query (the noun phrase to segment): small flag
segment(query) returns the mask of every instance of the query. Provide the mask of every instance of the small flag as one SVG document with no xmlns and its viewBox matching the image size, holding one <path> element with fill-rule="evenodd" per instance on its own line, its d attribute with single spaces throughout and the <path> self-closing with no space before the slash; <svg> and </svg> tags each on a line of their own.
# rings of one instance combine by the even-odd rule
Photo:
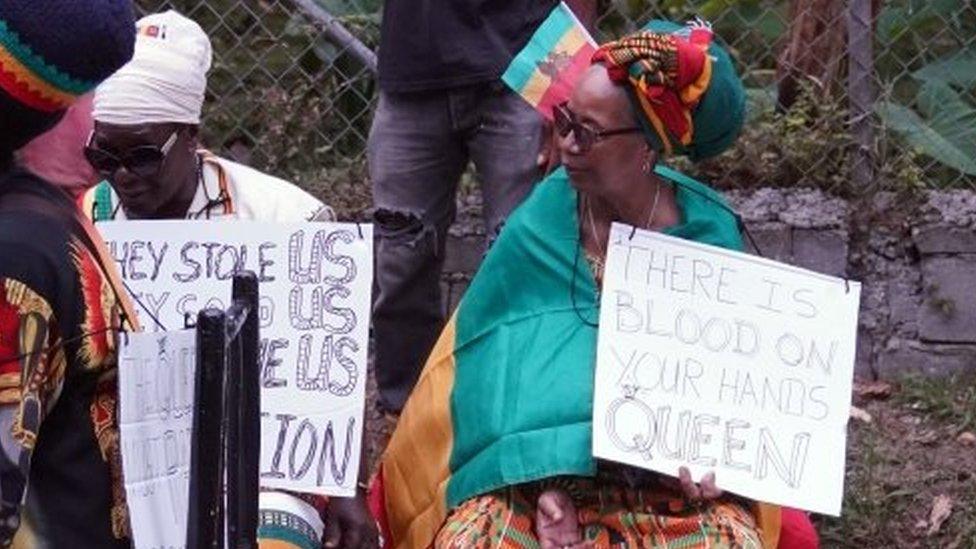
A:
<svg viewBox="0 0 976 549">
<path fill-rule="evenodd" d="M 568 100 L 576 82 L 589 65 L 598 46 L 568 6 L 561 1 L 536 31 L 526 46 L 515 58 L 501 78 L 504 82 L 527 101 L 547 119 L 552 120 L 553 107 Z"/>
</svg>

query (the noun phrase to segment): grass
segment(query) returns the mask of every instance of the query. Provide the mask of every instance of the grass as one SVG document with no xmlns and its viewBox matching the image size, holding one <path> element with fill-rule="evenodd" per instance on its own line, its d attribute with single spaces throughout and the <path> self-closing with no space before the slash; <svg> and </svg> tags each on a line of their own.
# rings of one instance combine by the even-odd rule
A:
<svg viewBox="0 0 976 549">
<path fill-rule="evenodd" d="M 962 432 L 973 432 L 976 422 L 976 380 L 965 378 L 942 379 L 910 377 L 899 380 L 891 399 L 854 402 L 874 416 L 871 424 L 852 420 L 849 430 L 847 476 L 842 516 L 838 518 L 818 517 L 817 522 L 824 547 L 851 548 L 900 547 L 976 549 L 976 447 L 965 445 L 957 439 Z M 930 533 L 928 520 L 936 496 L 948 496 L 952 502 L 952 512 L 938 531 Z"/>
<path fill-rule="evenodd" d="M 976 430 L 976 384 L 971 380 L 954 378 L 947 380 L 918 376 L 907 378 L 902 385 L 902 390 L 895 395 L 897 402 L 937 421 L 950 423 L 956 426 L 960 432 Z"/>
</svg>

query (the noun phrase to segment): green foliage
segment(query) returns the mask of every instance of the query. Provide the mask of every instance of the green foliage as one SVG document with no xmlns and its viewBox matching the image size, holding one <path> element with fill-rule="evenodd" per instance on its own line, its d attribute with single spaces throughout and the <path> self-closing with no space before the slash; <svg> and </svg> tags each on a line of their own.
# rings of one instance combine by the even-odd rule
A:
<svg viewBox="0 0 976 549">
<path fill-rule="evenodd" d="M 349 195 L 338 196 L 323 179 L 345 170 L 342 181 L 365 181 L 363 159 L 375 93 L 374 77 L 349 53 L 329 40 L 290 0 L 136 0 L 144 13 L 174 7 L 198 21 L 213 39 L 215 55 L 205 111 L 204 140 L 214 151 L 245 151 L 244 158 L 256 167 L 316 189 L 325 200 L 341 204 Z M 849 192 L 851 140 L 846 99 L 843 94 L 831 98 L 811 87 L 787 114 L 774 111 L 776 60 L 788 31 L 790 1 L 781 0 L 604 0 L 597 34 L 608 39 L 634 30 L 653 17 L 683 21 L 698 15 L 710 20 L 732 54 L 749 92 L 749 119 L 737 146 L 718 159 L 699 166 L 686 166 L 692 173 L 725 187 L 811 185 L 842 193 Z M 972 185 L 976 167 L 976 10 L 967 0 L 889 0 L 883 3 L 876 25 L 875 46 L 879 99 L 874 110 L 880 124 L 873 147 L 879 187 L 912 190 L 928 185 Z M 382 0 L 315 0 L 369 48 L 377 48 Z"/>
<path fill-rule="evenodd" d="M 924 84 L 919 91 L 918 104 L 921 115 L 906 107 L 891 101 L 883 101 L 877 104 L 876 109 L 884 124 L 902 136 L 904 140 L 918 152 L 933 158 L 946 166 L 968 175 L 976 175 L 976 110 L 945 82 L 931 81 Z"/>
<path fill-rule="evenodd" d="M 976 85 L 976 44 L 951 54 L 944 58 L 929 63 L 912 73 L 913 78 L 922 81 L 932 81 L 943 82 L 957 87 L 961 89 L 973 89 Z"/>
<path fill-rule="evenodd" d="M 972 379 L 960 376 L 948 380 L 917 375 L 907 377 L 901 380 L 901 390 L 896 393 L 896 401 L 936 420 L 949 423 L 952 427 L 952 432 L 956 434 L 976 428 L 976 386 Z"/>
<path fill-rule="evenodd" d="M 815 85 L 809 83 L 802 85 L 802 90 L 793 108 L 784 113 L 775 111 L 774 91 L 766 89 L 748 89 L 750 119 L 733 148 L 716 158 L 697 165 L 686 164 L 684 168 L 721 187 L 732 188 L 793 185 L 814 186 L 837 192 L 847 192 L 849 165 L 849 149 L 850 137 L 847 130 L 848 113 L 841 101 L 818 98 Z"/>
<path fill-rule="evenodd" d="M 976 174 L 976 93 L 976 13 L 971 2 L 960 0 L 896 0 L 886 3 L 878 18 L 876 38 L 879 52 L 876 62 L 876 69 L 883 95 L 876 105 L 875 110 L 883 126 L 898 138 L 897 144 L 906 152 L 931 159 L 926 166 L 927 178 L 935 186 L 971 185 Z"/>
</svg>

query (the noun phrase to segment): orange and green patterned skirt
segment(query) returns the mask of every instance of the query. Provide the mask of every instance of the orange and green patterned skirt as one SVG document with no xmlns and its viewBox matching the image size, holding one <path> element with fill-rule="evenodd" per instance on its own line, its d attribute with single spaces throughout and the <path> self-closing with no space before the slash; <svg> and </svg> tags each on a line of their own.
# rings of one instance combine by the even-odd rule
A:
<svg viewBox="0 0 976 549">
<path fill-rule="evenodd" d="M 726 548 L 762 548 L 761 535 L 747 504 L 730 497 L 699 506 L 685 501 L 680 494 L 660 486 L 636 489 L 602 482 L 587 478 L 564 479 L 562 488 L 570 494 L 576 506 L 583 540 L 590 541 L 597 549 L 622 548 L 679 548 L 683 549 Z M 540 544 L 534 532 L 537 498 L 542 488 L 539 483 L 515 486 L 468 500 L 451 512 L 434 541 L 435 549 L 471 549 L 490 548 L 517 549 L 538 549 Z"/>
</svg>

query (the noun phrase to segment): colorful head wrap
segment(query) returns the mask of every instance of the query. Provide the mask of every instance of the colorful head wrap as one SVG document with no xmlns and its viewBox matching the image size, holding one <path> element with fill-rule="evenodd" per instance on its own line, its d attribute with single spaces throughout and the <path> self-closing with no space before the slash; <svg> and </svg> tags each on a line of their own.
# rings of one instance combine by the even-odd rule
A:
<svg viewBox="0 0 976 549">
<path fill-rule="evenodd" d="M 0 157 L 7 155 L 55 124 L 63 112 L 78 98 L 91 90 L 126 62 L 132 55 L 135 31 L 131 0 L 39 0 L 5 1 L 0 2 Z"/>
<path fill-rule="evenodd" d="M 626 84 L 640 123 L 649 142 L 664 155 L 683 154 L 696 161 L 719 154 L 733 142 L 742 125 L 745 109 L 745 94 L 728 53 L 713 40 L 712 28 L 699 20 L 684 27 L 670 22 L 657 20 L 651 22 L 641 31 L 600 47 L 592 59 L 605 65 L 612 81 Z"/>
</svg>

